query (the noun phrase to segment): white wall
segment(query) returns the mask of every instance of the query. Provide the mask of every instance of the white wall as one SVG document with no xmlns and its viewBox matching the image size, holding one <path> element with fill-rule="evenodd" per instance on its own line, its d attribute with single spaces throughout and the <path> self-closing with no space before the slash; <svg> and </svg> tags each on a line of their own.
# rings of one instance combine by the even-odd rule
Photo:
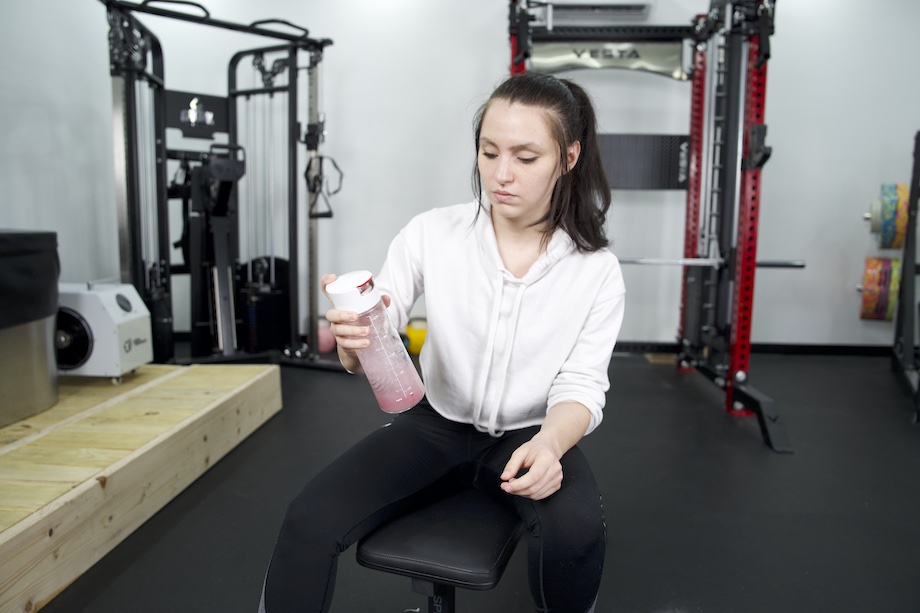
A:
<svg viewBox="0 0 920 613">
<path fill-rule="evenodd" d="M 108 73 L 108 46 L 103 5 L 91 2 L 5 0 L 0 11 L 0 228 L 57 231 L 63 281 L 99 279 L 119 275 L 114 194 L 111 83 Z"/>
<path fill-rule="evenodd" d="M 920 57 L 920 40 L 912 30 L 920 20 L 920 4 L 903 0 L 880 0 L 876 2 L 780 1 L 767 89 L 768 143 L 775 151 L 764 171 L 759 246 L 760 259 L 805 258 L 806 270 L 763 270 L 757 276 L 753 341 L 775 343 L 884 345 L 891 342 L 892 324 L 859 321 L 859 284 L 865 256 L 879 253 L 861 216 L 883 182 L 910 180 L 913 135 L 920 127 L 920 83 L 910 77 L 913 58 Z M 469 175 L 473 158 L 470 124 L 474 111 L 508 70 L 507 5 L 503 0 L 468 0 L 464 2 L 341 0 L 334 2 L 278 0 L 212 0 L 205 2 L 215 18 L 239 22 L 278 17 L 309 27 L 312 36 L 334 39 L 323 60 L 323 102 L 329 134 L 322 152 L 335 158 L 346 174 L 342 192 L 333 198 L 335 218 L 320 221 L 320 272 L 378 267 L 390 239 L 412 215 L 427 208 L 470 200 Z M 64 281 L 106 278 L 118 273 L 113 174 L 111 103 L 105 7 L 95 0 L 4 0 L 0 32 L 0 227 L 58 231 Z M 581 71 L 567 75 L 584 83 L 596 98 L 602 130 L 609 132 L 687 133 L 690 85 L 655 76 L 621 72 Z M 165 47 L 167 88 L 226 95 L 226 65 L 233 52 L 265 43 L 260 38 L 141 15 Z M 615 251 L 624 256 L 678 257 L 683 249 L 683 194 L 671 192 L 616 192 L 609 227 Z M 680 293 L 678 269 L 631 268 L 626 271 L 629 299 L 622 340 L 671 342 L 676 334 Z M 679 26 L 707 8 L 709 0 L 657 0 L 651 21 Z"/>
<path fill-rule="evenodd" d="M 892 344 L 893 323 L 858 320 L 861 297 L 854 289 L 862 280 L 866 255 L 901 256 L 893 251 L 880 252 L 862 216 L 879 193 L 880 183 L 910 182 L 914 136 L 920 129 L 920 81 L 915 78 L 916 58 L 920 57 L 920 40 L 915 29 L 920 22 L 920 3 L 904 0 L 873 2 L 813 0 L 779 3 L 777 29 L 768 76 L 766 114 L 773 156 L 763 171 L 759 256 L 764 259 L 804 258 L 808 267 L 801 271 L 764 271 L 757 276 L 753 330 L 753 341 L 869 345 Z"/>
</svg>

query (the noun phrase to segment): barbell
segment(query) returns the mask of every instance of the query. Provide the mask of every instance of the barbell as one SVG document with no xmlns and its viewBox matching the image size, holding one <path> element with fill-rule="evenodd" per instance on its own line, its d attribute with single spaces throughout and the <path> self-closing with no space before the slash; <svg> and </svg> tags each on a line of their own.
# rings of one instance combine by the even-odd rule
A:
<svg viewBox="0 0 920 613">
<path fill-rule="evenodd" d="M 681 266 L 712 267 L 716 268 L 724 265 L 726 261 L 722 258 L 657 258 L 635 257 L 623 257 L 618 259 L 621 264 L 640 265 L 659 265 L 664 266 L 668 265 Z M 758 268 L 805 268 L 805 260 L 762 260 L 755 263 Z"/>
</svg>

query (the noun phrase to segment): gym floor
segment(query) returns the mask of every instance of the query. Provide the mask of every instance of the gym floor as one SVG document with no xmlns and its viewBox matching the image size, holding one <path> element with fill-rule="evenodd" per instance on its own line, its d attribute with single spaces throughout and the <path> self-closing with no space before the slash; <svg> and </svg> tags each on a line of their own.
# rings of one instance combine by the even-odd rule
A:
<svg viewBox="0 0 920 613">
<path fill-rule="evenodd" d="M 671 365 L 652 363 L 641 355 L 616 353 L 611 365 L 611 386 L 604 424 L 581 443 L 593 466 L 604 496 L 609 534 L 606 565 L 597 612 L 705 613 L 846 612 L 920 612 L 920 427 L 911 424 L 911 403 L 884 357 L 753 354 L 750 384 L 774 399 L 796 452 L 778 455 L 764 444 L 755 418 L 732 418 L 722 410 L 723 394 L 698 373 L 681 374 Z M 256 612 L 264 572 L 286 507 L 305 481 L 361 436 L 387 421 L 363 379 L 342 373 L 287 366 L 282 369 L 284 410 L 238 447 L 43 609 L 47 613 Z M 411 592 L 409 580 L 359 567 L 351 549 L 341 556 L 332 612 L 398 613 L 425 605 L 424 598 Z M 530 612 L 523 545 L 517 549 L 499 586 L 490 592 L 457 591 L 458 610 L 503 613 Z"/>
</svg>

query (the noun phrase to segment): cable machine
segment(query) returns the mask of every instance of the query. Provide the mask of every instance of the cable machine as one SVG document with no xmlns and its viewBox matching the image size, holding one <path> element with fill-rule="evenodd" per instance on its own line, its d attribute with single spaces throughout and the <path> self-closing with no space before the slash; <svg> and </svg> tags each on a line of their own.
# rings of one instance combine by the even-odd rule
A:
<svg viewBox="0 0 920 613">
<path fill-rule="evenodd" d="M 687 190 L 684 253 L 681 259 L 620 258 L 621 263 L 680 265 L 683 272 L 677 352 L 678 369 L 699 372 L 725 392 L 725 409 L 734 415 L 756 415 L 764 442 L 777 452 L 792 452 L 783 423 L 771 399 L 748 384 L 755 268 L 803 268 L 803 261 L 755 261 L 761 170 L 772 150 L 765 145 L 764 102 L 775 2 L 771 0 L 712 0 L 709 12 L 696 18 L 690 26 L 584 25 L 584 21 L 644 19 L 648 5 L 579 5 L 510 0 L 511 74 L 533 71 L 550 72 L 578 69 L 615 68 L 645 71 L 692 83 L 689 136 L 633 135 L 600 135 L 602 157 L 612 189 L 683 189 Z M 692 61 L 685 71 L 683 56 L 685 48 L 692 48 Z"/>
<path fill-rule="evenodd" d="M 141 4 L 112 0 L 101 0 L 107 8 L 115 126 L 116 174 L 122 280 L 136 286 L 152 314 L 155 362 L 175 362 L 171 278 L 178 273 L 190 276 L 191 361 L 266 359 L 324 365 L 318 353 L 318 276 L 316 272 L 316 221 L 331 216 L 323 167 L 324 156 L 319 153 L 325 126 L 319 111 L 319 66 L 330 40 L 310 38 L 307 29 L 276 18 L 245 25 L 214 19 L 203 5 L 182 0 L 146 0 Z M 137 12 L 279 40 L 274 46 L 238 52 L 229 63 L 227 97 L 166 90 L 162 48 L 157 37 L 134 16 Z M 308 283 L 310 322 L 305 345 L 299 334 L 300 280 L 299 258 L 301 222 L 297 173 L 304 166 L 307 189 Z M 183 236 L 170 244 L 169 201 L 182 201 Z M 180 129 L 183 139 L 206 143 L 207 149 L 168 147 L 167 128 Z M 188 5 L 202 12 L 198 15 L 154 7 L 153 2 Z M 183 263 L 171 263 L 170 247 L 181 249 Z M 300 104 L 305 103 L 306 130 L 301 137 Z M 282 25 L 296 31 L 290 34 L 266 26 Z M 167 182 L 169 164 L 178 165 L 171 181 Z M 326 202 L 325 210 L 318 210 L 320 199 Z"/>
</svg>

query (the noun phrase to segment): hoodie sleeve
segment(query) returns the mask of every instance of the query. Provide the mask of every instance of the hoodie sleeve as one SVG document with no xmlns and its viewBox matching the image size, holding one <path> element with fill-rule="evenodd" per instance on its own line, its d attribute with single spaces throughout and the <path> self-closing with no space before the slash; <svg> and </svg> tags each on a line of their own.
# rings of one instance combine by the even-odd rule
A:
<svg viewBox="0 0 920 613">
<path fill-rule="evenodd" d="M 615 259 L 614 264 L 595 297 L 574 347 L 561 368 L 551 387 L 548 399 L 548 411 L 561 402 L 576 402 L 585 406 L 592 415 L 586 434 L 594 430 L 602 422 L 609 382 L 608 369 L 611 357 L 623 320 L 625 308 L 625 289 L 619 264 Z"/>
<path fill-rule="evenodd" d="M 402 329 L 408 322 L 409 314 L 418 298 L 423 294 L 424 286 L 419 254 L 418 253 L 421 243 L 419 239 L 422 235 L 421 220 L 417 217 L 401 230 L 390 244 L 385 261 L 380 272 L 375 278 L 375 286 L 383 293 L 392 298 L 388 311 L 390 317 L 397 329 Z"/>
</svg>

